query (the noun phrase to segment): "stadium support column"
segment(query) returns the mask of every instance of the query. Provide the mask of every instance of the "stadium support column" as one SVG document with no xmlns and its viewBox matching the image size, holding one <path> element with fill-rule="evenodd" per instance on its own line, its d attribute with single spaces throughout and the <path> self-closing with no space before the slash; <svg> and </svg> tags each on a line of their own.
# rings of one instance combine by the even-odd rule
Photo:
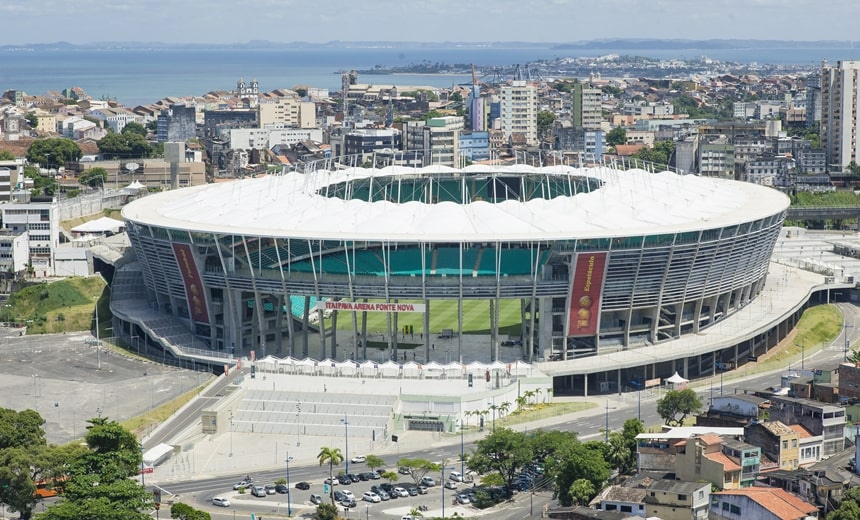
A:
<svg viewBox="0 0 860 520">
<path fill-rule="evenodd" d="M 361 335 L 363 343 L 363 348 L 362 350 L 364 359 L 367 360 L 367 311 L 361 311 Z M 363 301 L 365 303 L 369 302 L 366 297 Z"/>
<path fill-rule="evenodd" d="M 399 344 L 398 340 L 397 335 L 400 330 L 399 325 L 399 314 L 395 312 L 396 313 L 392 313 L 392 319 L 394 335 L 393 338 L 395 356 L 398 351 Z M 399 302 L 399 300 L 395 298 L 394 302 L 395 304 Z"/>
<path fill-rule="evenodd" d="M 307 359 L 309 351 L 309 324 L 310 302 L 310 296 L 308 295 L 304 297 L 304 307 L 302 320 L 303 326 L 302 349 L 302 357 Z"/>
<path fill-rule="evenodd" d="M 284 317 L 283 313 L 284 303 L 284 298 L 281 294 L 275 297 L 275 305 L 276 329 L 277 333 L 276 340 L 276 349 L 279 355 L 283 356 L 283 337 L 282 330 L 284 323 Z"/>
<path fill-rule="evenodd" d="M 332 311 L 331 332 L 330 351 L 331 349 L 331 359 L 336 360 L 337 358 L 337 323 L 338 311 L 334 310 L 336 311 Z"/>
<path fill-rule="evenodd" d="M 424 343 L 423 347 L 424 349 L 424 358 L 426 362 L 430 361 L 430 343 L 431 332 L 429 328 L 431 307 L 430 300 L 426 298 L 426 293 L 423 301 L 425 305 L 425 311 L 423 317 Z"/>
</svg>

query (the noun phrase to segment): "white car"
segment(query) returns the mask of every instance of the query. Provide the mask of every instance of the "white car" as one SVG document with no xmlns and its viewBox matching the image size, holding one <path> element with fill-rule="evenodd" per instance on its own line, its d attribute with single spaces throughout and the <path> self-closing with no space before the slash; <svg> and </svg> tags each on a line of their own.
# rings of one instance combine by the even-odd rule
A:
<svg viewBox="0 0 860 520">
<path fill-rule="evenodd" d="M 408 497 L 410 496 L 408 492 L 405 488 L 401 487 L 393 487 L 393 492 L 396 496 L 401 497 Z"/>
<path fill-rule="evenodd" d="M 216 506 L 225 507 L 230 507 L 230 502 L 227 498 L 221 497 L 213 497 L 212 500 L 212 504 Z"/>
<path fill-rule="evenodd" d="M 377 503 L 381 502 L 381 498 L 376 493 L 369 491 L 368 492 L 364 492 L 363 495 L 362 500 L 373 503 Z"/>
<path fill-rule="evenodd" d="M 351 464 L 352 463 L 365 463 L 366 461 L 366 457 L 364 456 L 357 456 L 350 459 Z"/>
<path fill-rule="evenodd" d="M 351 501 L 355 500 L 354 494 L 349 490 L 348 489 L 341 491 L 341 492 L 345 498 Z"/>
</svg>

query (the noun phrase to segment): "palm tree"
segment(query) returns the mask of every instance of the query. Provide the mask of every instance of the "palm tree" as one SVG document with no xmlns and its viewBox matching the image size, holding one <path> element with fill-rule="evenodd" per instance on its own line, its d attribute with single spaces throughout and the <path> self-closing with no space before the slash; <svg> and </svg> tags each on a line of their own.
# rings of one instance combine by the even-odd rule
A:
<svg viewBox="0 0 860 520">
<path fill-rule="evenodd" d="M 525 408 L 527 401 L 526 397 L 522 395 L 519 395 L 515 400 L 518 410 L 521 410 Z"/>
<path fill-rule="evenodd" d="M 531 400 L 536 394 L 537 393 L 533 390 L 528 390 L 523 392 L 523 395 L 527 400 L 531 405 Z"/>
<path fill-rule="evenodd" d="M 540 388 L 536 388 L 535 391 L 535 398 L 536 403 L 538 401 L 540 396 L 543 391 L 544 390 Z"/>
<path fill-rule="evenodd" d="M 553 387 L 549 387 L 545 389 L 547 397 L 547 399 L 552 399 L 553 391 Z"/>
<path fill-rule="evenodd" d="M 421 511 L 416 507 L 415 507 L 410 510 L 409 515 L 410 516 L 414 518 L 420 517 L 424 517 Z"/>
<path fill-rule="evenodd" d="M 330 466 L 330 481 L 329 479 L 330 487 L 330 498 L 333 506 L 334 504 L 333 485 L 333 466 L 339 464 L 344 461 L 344 456 L 339 448 L 322 447 L 318 455 L 318 459 L 321 467 L 324 463 L 328 462 Z"/>
<path fill-rule="evenodd" d="M 507 413 L 510 409 L 512 405 L 512 403 L 507 401 L 502 403 L 498 406 L 498 409 L 501 417 L 502 416 L 503 416 L 507 414 Z"/>
</svg>

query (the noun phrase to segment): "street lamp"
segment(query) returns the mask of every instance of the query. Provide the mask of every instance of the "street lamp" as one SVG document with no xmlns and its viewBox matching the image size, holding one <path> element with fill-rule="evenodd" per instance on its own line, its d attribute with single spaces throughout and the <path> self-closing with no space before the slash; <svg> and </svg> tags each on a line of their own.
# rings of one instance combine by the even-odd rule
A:
<svg viewBox="0 0 860 520">
<path fill-rule="evenodd" d="M 605 442 L 608 443 L 609 431 L 609 411 L 617 409 L 614 407 L 609 408 L 609 401 L 610 400 L 606 399 L 605 410 Z"/>
<path fill-rule="evenodd" d="M 460 420 L 461 445 L 461 471 L 460 473 L 462 478 L 465 480 L 464 461 L 465 460 L 464 449 L 464 422 L 462 417 Z"/>
<path fill-rule="evenodd" d="M 492 415 L 492 433 L 495 433 L 495 423 L 496 415 L 495 396 L 492 397 L 492 402 L 487 402 L 488 407 L 492 410 L 493 417 Z"/>
<path fill-rule="evenodd" d="M 301 444 L 301 421 L 300 417 L 301 411 L 301 402 L 296 402 L 296 413 L 297 435 L 297 440 L 296 445 L 298 448 Z"/>
<path fill-rule="evenodd" d="M 345 464 L 346 474 L 349 474 L 349 459 L 348 436 L 348 423 L 349 425 L 348 419 L 345 414 L 344 417 L 341 421 L 345 427 Z"/>
<path fill-rule="evenodd" d="M 233 418 L 232 410 L 228 410 L 230 423 L 230 450 L 229 457 L 233 456 Z"/>
<path fill-rule="evenodd" d="M 96 340 L 97 356 L 98 370 L 101 370 L 100 353 L 100 341 L 98 305 L 98 297 L 95 297 L 95 326 Z"/>
<path fill-rule="evenodd" d="M 39 397 L 38 384 L 38 377 L 40 377 L 36 374 L 32 375 L 34 386 L 34 391 L 33 395 L 35 399 Z"/>
<path fill-rule="evenodd" d="M 292 458 L 287 451 L 286 458 L 286 484 L 287 488 L 288 510 L 288 517 L 291 517 L 291 495 L 290 482 L 289 463 Z"/>
</svg>

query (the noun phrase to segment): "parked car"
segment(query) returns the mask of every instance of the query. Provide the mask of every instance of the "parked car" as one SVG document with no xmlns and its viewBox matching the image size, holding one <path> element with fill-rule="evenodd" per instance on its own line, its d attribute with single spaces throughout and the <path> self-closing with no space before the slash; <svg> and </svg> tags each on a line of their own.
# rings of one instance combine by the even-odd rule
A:
<svg viewBox="0 0 860 520">
<path fill-rule="evenodd" d="M 253 486 L 251 489 L 251 494 L 256 497 L 265 497 L 267 494 L 266 489 L 262 486 L 256 485 L 258 486 Z"/>
<path fill-rule="evenodd" d="M 344 474 L 341 474 L 336 477 L 337 480 L 340 484 L 345 485 L 350 485 L 352 482 L 351 478 Z"/>
<path fill-rule="evenodd" d="M 355 498 L 354 494 L 349 490 L 343 490 L 342 493 L 345 498 L 348 499 L 354 500 Z"/>
<path fill-rule="evenodd" d="M 347 508 L 353 508 L 357 507 L 357 502 L 353 499 L 347 498 L 340 502 L 340 505 Z"/>
<path fill-rule="evenodd" d="M 275 491 L 280 494 L 284 494 L 288 493 L 289 490 L 286 484 L 280 483 L 275 485 Z"/>
<path fill-rule="evenodd" d="M 352 483 L 357 483 L 361 480 L 357 474 L 347 474 L 347 475 L 350 479 Z"/>
<path fill-rule="evenodd" d="M 463 481 L 463 477 L 461 473 L 456 471 L 452 471 L 449 475 L 449 479 L 452 481 L 457 482 L 461 482 Z"/>
<path fill-rule="evenodd" d="M 394 485 L 390 483 L 383 483 L 378 487 L 387 493 L 391 494 L 394 488 Z"/>
<path fill-rule="evenodd" d="M 331 477 L 327 477 L 324 481 L 325 484 L 333 485 L 337 485 L 339 483 L 337 478 L 332 479 Z"/>
<path fill-rule="evenodd" d="M 428 493 L 427 488 L 427 487 L 423 485 L 419 485 L 418 487 L 417 485 L 417 490 L 418 494 L 422 495 L 426 495 Z"/>
<path fill-rule="evenodd" d="M 389 494 L 382 490 L 380 490 L 376 492 L 379 496 L 382 502 L 383 501 L 387 501 L 391 498 Z"/>
<path fill-rule="evenodd" d="M 449 480 L 445 482 L 444 487 L 448 489 L 457 489 L 457 484 L 455 481 Z"/>
<path fill-rule="evenodd" d="M 359 480 L 362 481 L 367 481 L 372 479 L 373 478 L 371 473 L 369 472 L 363 472 L 358 474 Z"/>
<path fill-rule="evenodd" d="M 461 494 L 456 495 L 456 499 L 459 504 L 468 504 L 471 502 L 470 497 L 466 494 L 461 493 Z"/>
<path fill-rule="evenodd" d="M 375 480 L 381 479 L 381 473 L 377 472 L 369 472 L 368 475 L 370 479 Z"/>
<path fill-rule="evenodd" d="M 432 477 L 426 476 L 421 479 L 420 483 L 428 487 L 432 487 L 436 485 L 435 481 Z"/>
<path fill-rule="evenodd" d="M 251 486 L 251 482 L 252 481 L 243 479 L 233 485 L 233 490 L 237 490 L 241 488 L 246 488 Z"/>
<path fill-rule="evenodd" d="M 268 495 L 272 495 L 276 493 L 276 487 L 274 484 L 270 484 L 263 487 Z"/>
<path fill-rule="evenodd" d="M 408 468 L 404 467 L 400 467 L 399 469 L 398 467 L 398 473 L 401 474 L 407 475 L 411 474 L 411 470 Z"/>
<path fill-rule="evenodd" d="M 366 461 L 366 457 L 364 456 L 357 456 L 350 459 L 351 464 L 352 463 L 365 463 Z"/>
<path fill-rule="evenodd" d="M 304 481 L 299 481 L 301 482 L 296 483 L 295 488 L 301 490 L 308 490 L 310 489 L 310 485 L 309 483 Z"/>
<path fill-rule="evenodd" d="M 320 495 L 316 494 L 312 494 L 310 497 L 310 502 L 313 504 L 318 505 L 322 503 L 323 503 L 323 501 Z"/>
<path fill-rule="evenodd" d="M 377 503 L 381 502 L 381 498 L 375 493 L 371 491 L 370 491 L 363 493 L 362 500 L 373 503 Z"/>
<path fill-rule="evenodd" d="M 407 490 L 402 487 L 393 487 L 393 493 L 399 497 L 408 497 L 410 496 Z"/>
<path fill-rule="evenodd" d="M 225 507 L 230 507 L 230 502 L 227 498 L 221 497 L 213 497 L 212 500 L 212 504 L 216 506 Z"/>
<path fill-rule="evenodd" d="M 333 496 L 336 502 L 340 502 L 346 498 L 346 497 L 342 491 L 338 490 L 337 490 L 333 492 Z"/>
</svg>

